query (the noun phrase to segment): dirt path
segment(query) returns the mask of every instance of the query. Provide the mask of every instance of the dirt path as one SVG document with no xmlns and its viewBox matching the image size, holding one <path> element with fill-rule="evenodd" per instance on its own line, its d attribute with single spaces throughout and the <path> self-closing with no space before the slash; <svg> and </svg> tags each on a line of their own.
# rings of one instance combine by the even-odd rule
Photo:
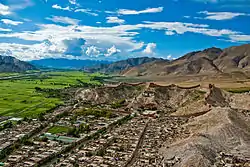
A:
<svg viewBox="0 0 250 167">
<path fill-rule="evenodd" d="M 146 131 L 149 123 L 151 120 L 151 118 L 149 118 L 143 129 L 141 133 L 135 149 L 131 157 L 124 166 L 125 167 L 129 167 L 133 165 L 133 164 L 136 160 L 138 152 L 141 147 L 143 143 L 143 141 L 145 134 Z"/>
</svg>

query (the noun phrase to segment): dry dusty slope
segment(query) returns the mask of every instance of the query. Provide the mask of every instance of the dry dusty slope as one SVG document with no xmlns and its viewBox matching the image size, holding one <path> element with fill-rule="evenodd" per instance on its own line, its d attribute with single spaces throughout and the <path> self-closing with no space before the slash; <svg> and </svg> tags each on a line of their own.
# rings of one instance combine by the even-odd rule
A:
<svg viewBox="0 0 250 167">
<path fill-rule="evenodd" d="M 223 166 L 250 166 L 250 122 L 249 111 L 240 109 L 249 109 L 250 101 L 250 96 L 246 94 L 244 95 L 230 95 L 213 86 L 210 93 L 206 99 L 207 103 L 211 106 L 211 110 L 204 114 L 190 119 L 188 123 L 183 126 L 190 131 L 190 135 L 187 139 L 177 141 L 171 144 L 168 143 L 160 149 L 165 156 L 165 161 L 170 161 L 170 166 L 181 167 L 187 167 L 192 166 L 196 167 Z M 179 161 L 172 161 L 177 159 Z"/>
</svg>

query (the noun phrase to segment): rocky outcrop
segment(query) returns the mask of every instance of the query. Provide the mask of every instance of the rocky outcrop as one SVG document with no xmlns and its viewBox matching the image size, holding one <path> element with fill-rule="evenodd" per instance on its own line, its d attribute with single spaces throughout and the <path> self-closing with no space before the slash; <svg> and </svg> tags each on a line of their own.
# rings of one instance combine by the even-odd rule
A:
<svg viewBox="0 0 250 167">
<path fill-rule="evenodd" d="M 103 87 L 94 89 L 90 89 L 79 91 L 76 97 L 78 100 L 88 102 L 95 104 L 112 104 L 122 100 L 126 100 L 125 109 L 134 109 L 165 110 L 169 109 L 172 111 L 176 111 L 180 107 L 186 106 L 200 99 L 204 99 L 205 92 L 199 91 L 199 86 L 189 87 L 180 87 L 176 85 L 171 85 L 165 86 L 159 85 L 152 83 L 145 83 L 131 84 L 121 83 L 116 86 Z"/>
<path fill-rule="evenodd" d="M 166 166 L 183 167 L 191 166 L 196 167 L 201 167 L 199 166 L 209 167 L 222 162 L 222 166 L 226 166 L 226 164 L 230 166 L 241 165 L 239 166 L 249 165 L 250 159 L 250 138 L 249 119 L 246 119 L 242 114 L 235 111 L 229 108 L 223 108 L 219 107 L 215 108 L 212 108 L 212 110 L 203 115 L 196 117 L 192 119 L 188 123 L 184 125 L 190 132 L 191 136 L 183 140 L 180 140 L 160 149 L 165 156 L 165 160 Z M 219 157 L 217 153 L 223 152 L 229 154 L 231 158 L 236 157 L 241 157 L 241 160 L 228 160 L 227 162 L 219 160 L 218 157 L 222 159 L 226 157 Z M 175 158 L 175 161 L 171 161 L 171 164 L 168 164 L 174 154 Z"/>
</svg>

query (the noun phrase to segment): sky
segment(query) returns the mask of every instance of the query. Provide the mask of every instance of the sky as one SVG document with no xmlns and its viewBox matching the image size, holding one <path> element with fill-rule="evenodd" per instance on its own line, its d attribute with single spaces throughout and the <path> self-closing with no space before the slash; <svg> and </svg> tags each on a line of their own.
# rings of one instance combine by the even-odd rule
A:
<svg viewBox="0 0 250 167">
<path fill-rule="evenodd" d="M 250 0 L 0 0 L 0 55 L 8 56 L 12 56 L 25 61 L 53 58 L 82 59 L 105 60 L 113 61 L 136 57 L 156 57 L 170 59 L 175 59 L 189 52 L 200 50 L 211 47 L 227 48 L 228 47 L 250 43 Z"/>
</svg>

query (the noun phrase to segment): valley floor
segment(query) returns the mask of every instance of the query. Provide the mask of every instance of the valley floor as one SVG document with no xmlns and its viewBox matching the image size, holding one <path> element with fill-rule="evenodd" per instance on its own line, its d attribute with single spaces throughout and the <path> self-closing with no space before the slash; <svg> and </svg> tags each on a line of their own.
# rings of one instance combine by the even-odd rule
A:
<svg viewBox="0 0 250 167">
<path fill-rule="evenodd" d="M 0 131 L 0 160 L 5 166 L 14 167 L 42 166 L 47 167 L 53 166 L 58 167 L 93 166 L 112 167 L 137 167 L 141 166 L 164 167 L 177 167 L 192 166 L 196 167 L 225 166 L 250 166 L 250 95 L 247 91 L 235 93 L 227 92 L 213 85 L 204 86 L 188 84 L 178 85 L 161 85 L 154 83 L 138 83 L 134 84 L 120 83 L 121 84 L 87 88 L 78 88 L 74 93 L 73 99 L 74 103 L 58 107 L 49 113 L 44 114 L 43 119 L 25 119 L 14 125 L 7 127 Z"/>
</svg>

